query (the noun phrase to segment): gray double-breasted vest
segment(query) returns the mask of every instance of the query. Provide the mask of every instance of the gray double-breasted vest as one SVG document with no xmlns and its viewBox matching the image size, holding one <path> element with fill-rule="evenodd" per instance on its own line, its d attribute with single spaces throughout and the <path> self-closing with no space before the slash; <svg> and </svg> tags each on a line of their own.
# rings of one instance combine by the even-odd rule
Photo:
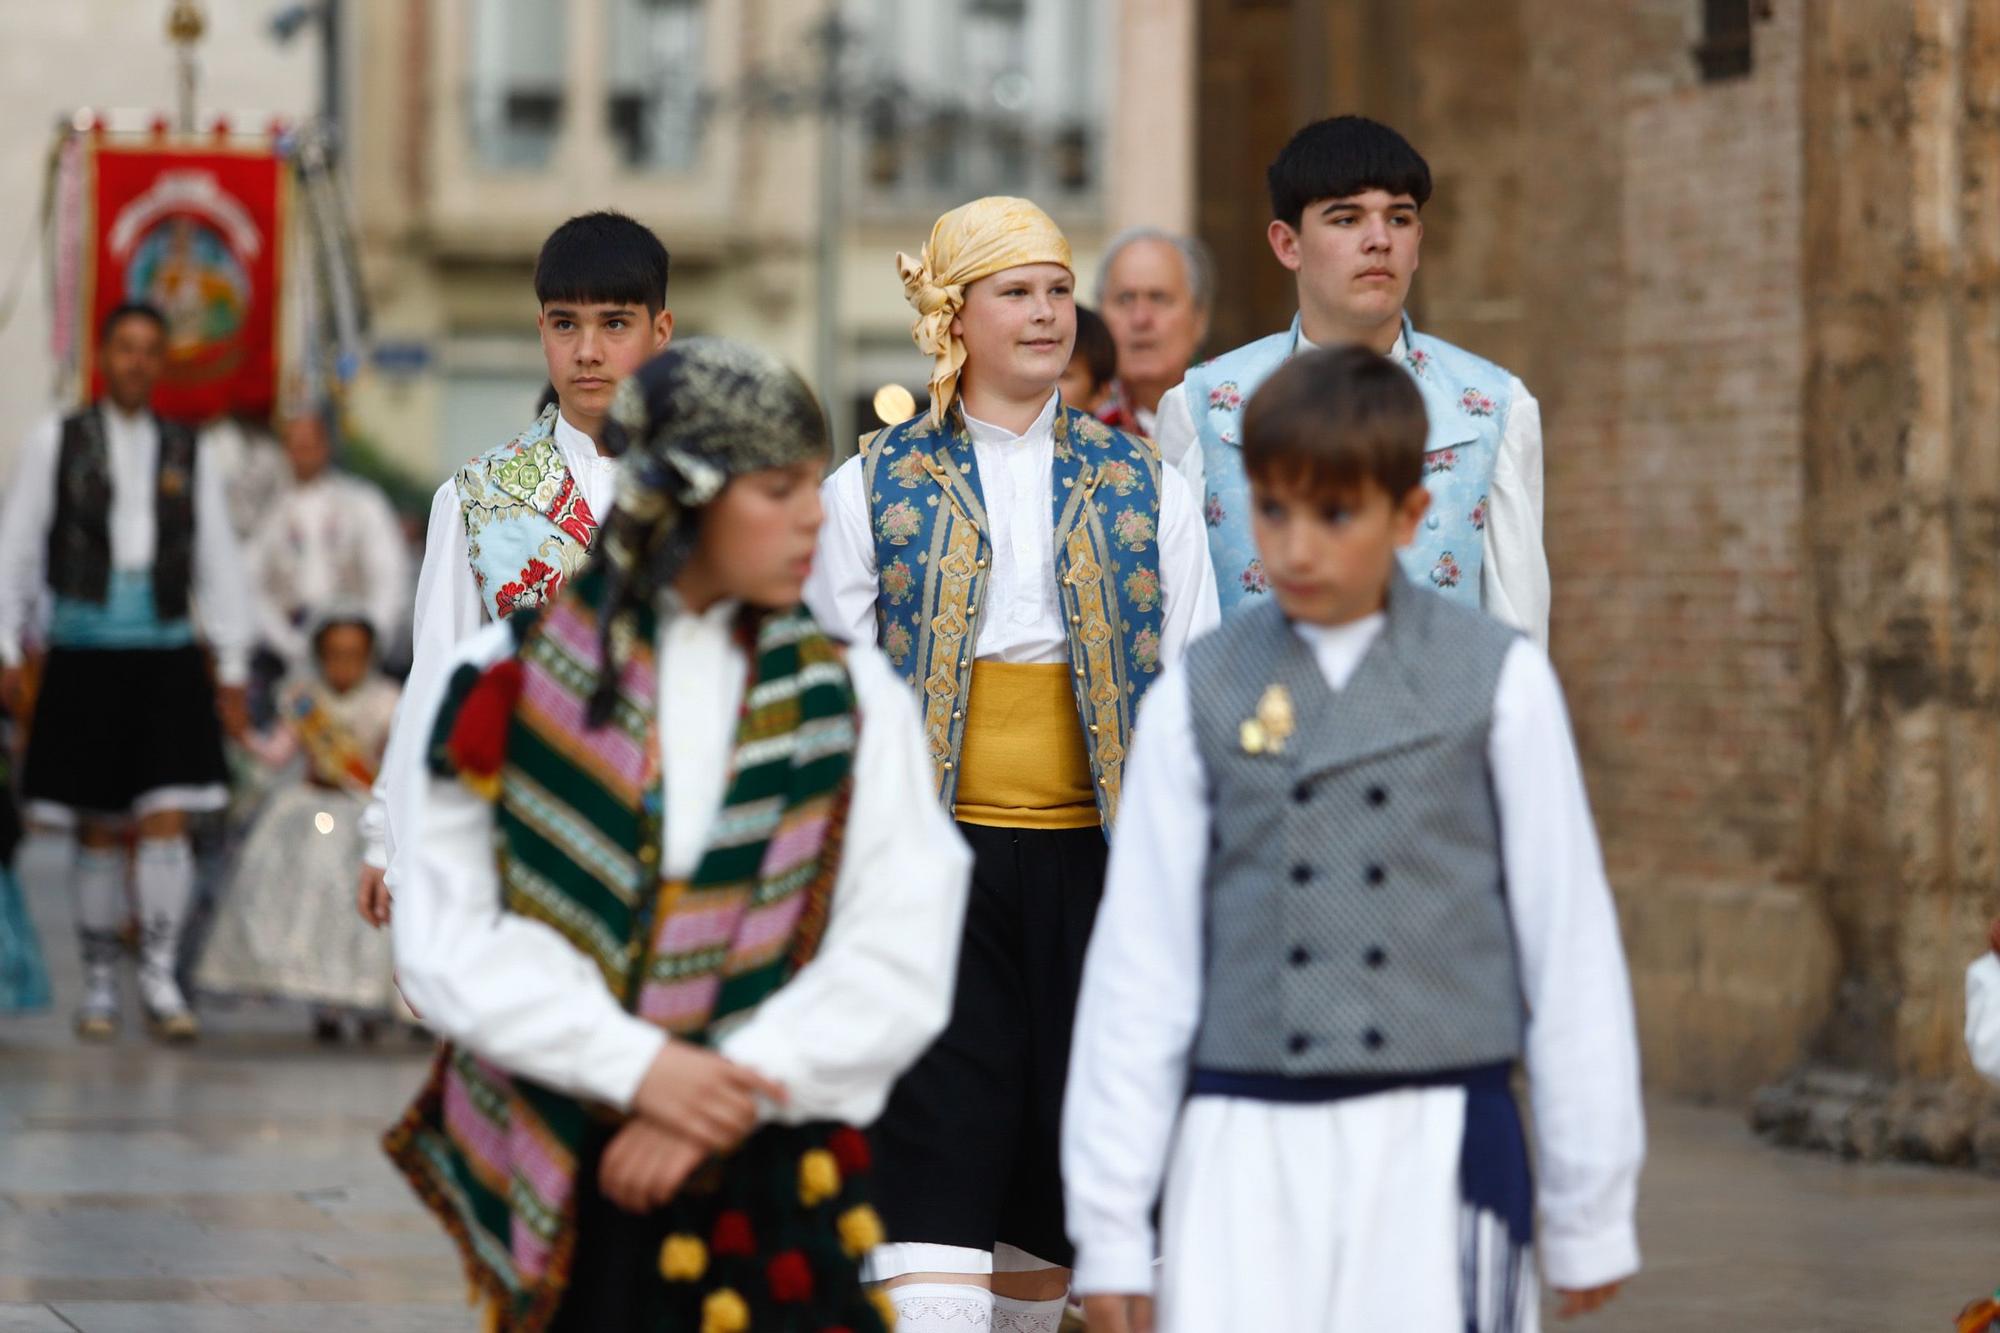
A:
<svg viewBox="0 0 2000 1333">
<path fill-rule="evenodd" d="M 1330 688 L 1311 650 L 1272 602 L 1255 604 L 1191 646 L 1186 659 L 1194 731 L 1213 800 L 1213 832 L 1206 876 L 1204 999 L 1193 1059 L 1197 1069 L 1294 1077 L 1425 1073 L 1510 1061 L 1520 1054 L 1524 1021 L 1488 752 L 1495 693 L 1514 631 L 1394 575 L 1383 629 L 1342 691 Z M 1246 742 L 1243 725 L 1270 696 L 1290 705 L 1292 728 L 1279 747 Z"/>
</svg>

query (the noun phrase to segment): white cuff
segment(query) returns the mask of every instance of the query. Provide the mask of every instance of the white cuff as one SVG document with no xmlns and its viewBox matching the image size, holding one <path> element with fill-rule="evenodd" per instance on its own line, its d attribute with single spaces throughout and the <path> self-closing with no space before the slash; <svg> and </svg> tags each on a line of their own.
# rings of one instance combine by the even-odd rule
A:
<svg viewBox="0 0 2000 1333">
<path fill-rule="evenodd" d="M 662 1029 L 644 1020 L 628 1016 L 629 1021 L 604 1026 L 585 1040 L 574 1067 L 575 1082 L 581 1092 L 629 1113 L 637 1092 L 651 1066 L 670 1039 Z"/>
<path fill-rule="evenodd" d="M 0 639 L 0 667 L 11 669 L 22 666 L 26 660 L 19 639 Z"/>
<path fill-rule="evenodd" d="M 1544 1275 L 1549 1285 L 1559 1290 L 1587 1290 L 1627 1279 L 1639 1271 L 1640 1259 L 1634 1224 L 1627 1221 L 1595 1232 L 1557 1237 L 1544 1231 L 1538 1239 Z"/>
<path fill-rule="evenodd" d="M 224 687 L 239 687 L 247 684 L 249 677 L 249 655 L 245 650 L 239 648 L 226 650 L 215 649 L 215 670 L 218 684 Z"/>
<path fill-rule="evenodd" d="M 1077 1295 L 1151 1295 L 1155 1289 L 1154 1245 L 1150 1239 L 1140 1241 L 1078 1243 L 1072 1286 Z"/>
<path fill-rule="evenodd" d="M 359 823 L 363 841 L 363 862 L 367 867 L 386 872 L 389 864 L 386 806 L 380 798 L 371 800 L 364 808 Z"/>
</svg>

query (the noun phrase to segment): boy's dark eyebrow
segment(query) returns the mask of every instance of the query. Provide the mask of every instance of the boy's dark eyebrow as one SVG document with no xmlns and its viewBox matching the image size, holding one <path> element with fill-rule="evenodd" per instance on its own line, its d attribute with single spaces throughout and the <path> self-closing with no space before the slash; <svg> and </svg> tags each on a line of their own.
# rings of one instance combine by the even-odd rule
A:
<svg viewBox="0 0 2000 1333">
<path fill-rule="evenodd" d="M 1343 210 L 1357 212 L 1361 211 L 1363 206 L 1351 199 L 1333 199 L 1322 207 L 1322 215 L 1327 216 Z M 1417 205 L 1406 199 L 1397 199 L 1388 206 L 1389 212 L 1418 212 Z"/>
<path fill-rule="evenodd" d="M 545 309 L 544 313 L 546 317 L 576 319 L 579 314 L 579 309 L 569 306 L 551 305 Z M 602 311 L 603 318 L 632 317 L 636 312 L 634 307 L 627 305 L 618 305 Z"/>
</svg>

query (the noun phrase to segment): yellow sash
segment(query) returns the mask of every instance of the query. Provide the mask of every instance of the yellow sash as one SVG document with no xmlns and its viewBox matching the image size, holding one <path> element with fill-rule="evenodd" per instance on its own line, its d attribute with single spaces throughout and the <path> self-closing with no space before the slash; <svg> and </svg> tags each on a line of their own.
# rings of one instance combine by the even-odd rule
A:
<svg viewBox="0 0 2000 1333">
<path fill-rule="evenodd" d="M 1014 664 L 975 660 L 959 767 L 954 814 L 959 821 L 987 826 L 1050 829 L 1094 828 L 1100 823 L 1084 736 L 1071 681 L 1071 669 L 1065 664 Z"/>
</svg>

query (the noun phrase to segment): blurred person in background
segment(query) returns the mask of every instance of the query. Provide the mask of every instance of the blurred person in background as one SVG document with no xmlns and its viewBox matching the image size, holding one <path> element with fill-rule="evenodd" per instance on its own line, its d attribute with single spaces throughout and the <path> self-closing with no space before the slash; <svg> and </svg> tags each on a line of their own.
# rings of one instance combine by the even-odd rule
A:
<svg viewBox="0 0 2000 1333">
<path fill-rule="evenodd" d="M 1076 308 L 1076 339 L 1069 363 L 1057 385 L 1065 406 L 1094 416 L 1109 403 L 1117 376 L 1117 348 L 1107 325 L 1095 311 L 1078 304 Z"/>
<path fill-rule="evenodd" d="M 1137 227 L 1114 236 L 1099 272 L 1098 307 L 1117 345 L 1118 375 L 1111 395 L 1098 414 L 1108 424 L 1152 438 L 1156 433 L 1156 417 L 1162 397 L 1181 381 L 1206 338 L 1213 298 L 1213 263 L 1202 241 L 1151 227 Z"/>
<path fill-rule="evenodd" d="M 303 409 L 285 417 L 281 439 L 293 482 L 264 516 L 251 551 L 254 609 L 259 640 L 255 675 L 267 693 L 285 676 L 315 673 L 311 628 L 338 606 L 362 612 L 381 641 L 393 640 L 407 614 L 411 562 L 400 524 L 380 487 L 334 467 L 333 426 L 327 414 Z M 253 718 L 263 725 L 270 721 L 267 709 L 253 706 Z"/>
<path fill-rule="evenodd" d="M 54 609 L 21 786 L 29 815 L 76 827 L 79 846 L 72 887 L 86 978 L 77 1031 L 88 1040 L 110 1040 L 118 1027 L 120 935 L 128 916 L 127 872 L 140 921 L 139 996 L 154 1033 L 168 1040 L 192 1040 L 199 1030 L 175 977 L 176 954 L 193 893 L 195 864 L 188 834 L 189 813 L 222 809 L 228 796 L 222 737 L 247 731 L 246 687 L 251 630 L 248 589 L 219 469 L 202 455 L 192 429 L 156 418 L 150 404 L 164 367 L 167 321 L 152 306 L 128 302 L 107 314 L 98 333 L 105 397 L 79 412 L 47 420 L 27 437 L 0 512 L 0 697 L 18 714 L 24 689 L 23 637 L 35 602 L 46 590 Z"/>
<path fill-rule="evenodd" d="M 522 434 L 473 458 L 438 489 L 433 499 L 412 620 L 412 660 L 405 690 L 422 698 L 462 642 L 485 625 L 554 600 L 564 582 L 583 568 L 614 495 L 617 462 L 606 436 L 616 385 L 670 342 L 674 320 L 667 302 L 670 255 L 653 231 L 621 213 L 598 211 L 570 218 L 545 240 L 534 273 L 538 331 L 554 396 Z M 362 917 L 378 927 L 389 922 L 400 826 L 406 826 L 396 756 L 404 746 L 426 746 L 430 739 L 427 722 L 392 728 L 391 749 L 363 820 L 364 850 L 355 903 Z"/>
</svg>

